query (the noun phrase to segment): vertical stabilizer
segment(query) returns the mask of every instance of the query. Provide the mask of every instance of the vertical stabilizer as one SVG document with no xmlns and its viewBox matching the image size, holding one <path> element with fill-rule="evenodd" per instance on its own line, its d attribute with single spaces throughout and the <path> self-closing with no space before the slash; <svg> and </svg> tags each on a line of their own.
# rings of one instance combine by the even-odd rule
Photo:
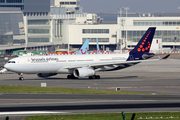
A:
<svg viewBox="0 0 180 120">
<path fill-rule="evenodd" d="M 144 59 L 142 57 L 143 54 L 149 54 L 149 52 L 152 42 L 153 38 L 155 33 L 156 27 L 150 27 L 143 36 L 133 50 L 129 52 L 129 59 L 128 57 L 127 61 L 134 60 L 140 60 Z"/>
<path fill-rule="evenodd" d="M 98 43 L 98 38 L 96 38 L 97 48 L 97 54 L 100 54 L 100 51 Z"/>
<path fill-rule="evenodd" d="M 87 52 L 89 44 L 90 39 L 86 39 L 86 40 L 80 49 L 77 54 L 87 54 Z"/>
</svg>

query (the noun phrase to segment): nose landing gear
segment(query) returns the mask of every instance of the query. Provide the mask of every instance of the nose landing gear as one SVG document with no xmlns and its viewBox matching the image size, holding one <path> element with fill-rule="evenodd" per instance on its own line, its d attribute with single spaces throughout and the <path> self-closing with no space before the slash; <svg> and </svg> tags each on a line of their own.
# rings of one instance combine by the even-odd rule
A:
<svg viewBox="0 0 180 120">
<path fill-rule="evenodd" d="M 23 75 L 23 73 L 19 73 L 20 77 L 19 76 L 19 80 L 23 80 L 22 81 L 24 80 Z"/>
</svg>

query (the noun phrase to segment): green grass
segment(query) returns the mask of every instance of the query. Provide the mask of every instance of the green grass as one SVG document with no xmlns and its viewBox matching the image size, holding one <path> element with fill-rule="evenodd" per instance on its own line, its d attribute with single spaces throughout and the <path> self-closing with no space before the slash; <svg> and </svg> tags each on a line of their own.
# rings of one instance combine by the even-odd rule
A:
<svg viewBox="0 0 180 120">
<path fill-rule="evenodd" d="M 151 93 L 143 93 L 133 92 L 117 91 L 113 91 L 97 90 L 81 89 L 76 89 L 66 88 L 62 88 L 48 87 L 44 87 L 28 86 L 6 86 L 0 85 L 0 93 L 63 93 L 80 94 L 153 94 Z"/>
<path fill-rule="evenodd" d="M 24 119 L 29 120 L 123 120 L 122 114 L 120 113 L 98 113 L 94 114 L 78 114 L 62 115 L 38 115 L 27 117 Z M 140 113 L 136 113 L 135 118 L 134 120 L 145 120 L 149 119 L 150 120 L 180 120 L 180 112 L 146 112 L 142 112 Z M 131 117 L 133 113 L 125 113 L 126 119 L 127 120 L 131 120 Z"/>
</svg>

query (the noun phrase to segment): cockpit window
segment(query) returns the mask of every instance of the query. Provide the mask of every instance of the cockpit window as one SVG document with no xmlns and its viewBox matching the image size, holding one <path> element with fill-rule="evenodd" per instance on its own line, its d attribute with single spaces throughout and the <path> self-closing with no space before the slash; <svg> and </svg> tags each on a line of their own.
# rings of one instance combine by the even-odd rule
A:
<svg viewBox="0 0 180 120">
<path fill-rule="evenodd" d="M 15 61 L 8 61 L 8 63 L 15 63 Z"/>
</svg>

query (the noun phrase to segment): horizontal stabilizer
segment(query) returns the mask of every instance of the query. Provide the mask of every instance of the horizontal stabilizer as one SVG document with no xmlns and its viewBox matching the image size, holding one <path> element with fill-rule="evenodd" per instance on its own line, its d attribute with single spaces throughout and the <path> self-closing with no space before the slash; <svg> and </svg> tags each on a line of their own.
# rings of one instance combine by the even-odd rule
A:
<svg viewBox="0 0 180 120">
<path fill-rule="evenodd" d="M 155 54 L 151 53 L 147 53 L 149 54 L 143 54 L 142 57 L 144 60 L 151 58 L 155 56 Z"/>
<path fill-rule="evenodd" d="M 169 54 L 165 56 L 161 59 L 166 59 L 171 55 Z"/>
</svg>

